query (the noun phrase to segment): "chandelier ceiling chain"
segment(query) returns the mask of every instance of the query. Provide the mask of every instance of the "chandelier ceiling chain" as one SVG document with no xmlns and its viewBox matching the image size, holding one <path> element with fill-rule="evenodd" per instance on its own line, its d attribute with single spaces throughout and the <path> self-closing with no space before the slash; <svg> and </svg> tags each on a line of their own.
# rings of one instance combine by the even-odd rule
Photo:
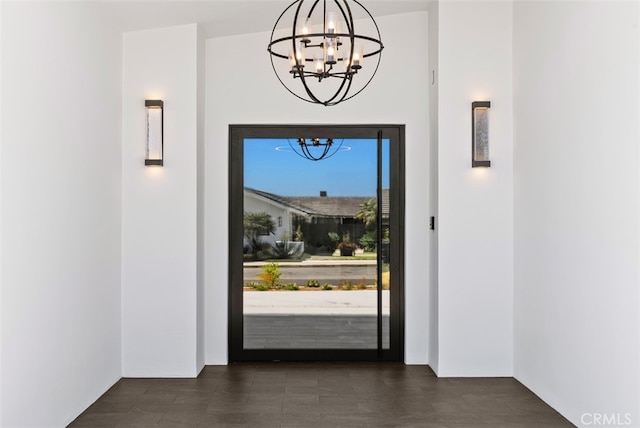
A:
<svg viewBox="0 0 640 428">
<path fill-rule="evenodd" d="M 356 0 L 296 0 L 287 7 L 278 18 L 273 28 L 268 49 L 275 74 L 283 86 L 295 96 L 307 102 L 331 106 L 352 98 L 363 90 L 372 80 L 379 66 L 383 47 L 378 26 L 370 12 Z M 372 34 L 368 35 L 356 32 L 354 21 L 354 12 L 351 5 L 358 5 L 359 16 L 364 17 Z M 280 25 L 287 26 L 281 30 Z"/>
</svg>

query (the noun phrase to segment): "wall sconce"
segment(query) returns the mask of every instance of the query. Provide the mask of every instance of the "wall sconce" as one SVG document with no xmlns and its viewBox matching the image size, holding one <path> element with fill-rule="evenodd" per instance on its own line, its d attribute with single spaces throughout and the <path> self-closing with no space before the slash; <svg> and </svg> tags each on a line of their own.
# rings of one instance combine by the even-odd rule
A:
<svg viewBox="0 0 640 428">
<path fill-rule="evenodd" d="M 489 141 L 488 116 L 490 105 L 490 101 L 474 101 L 472 104 L 472 167 L 490 167 L 491 163 L 489 157 Z"/>
<path fill-rule="evenodd" d="M 145 100 L 145 106 L 147 109 L 147 135 L 146 150 L 145 165 L 148 166 L 154 165 L 159 166 L 163 165 L 163 100 Z"/>
</svg>

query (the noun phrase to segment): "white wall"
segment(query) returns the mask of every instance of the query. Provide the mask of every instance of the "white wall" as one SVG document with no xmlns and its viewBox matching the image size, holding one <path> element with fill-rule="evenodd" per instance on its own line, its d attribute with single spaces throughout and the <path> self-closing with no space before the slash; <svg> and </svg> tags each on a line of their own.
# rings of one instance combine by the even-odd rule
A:
<svg viewBox="0 0 640 428">
<path fill-rule="evenodd" d="M 126 33 L 123 38 L 123 79 L 122 118 L 123 124 L 122 171 L 122 357 L 123 375 L 133 377 L 156 377 L 195 376 L 202 368 L 198 364 L 198 292 L 197 255 L 198 213 L 197 201 L 198 181 L 197 160 L 198 142 L 198 29 L 196 24 L 161 29 Z M 144 99 L 164 99 L 164 167 L 144 167 L 146 129 Z"/>
<path fill-rule="evenodd" d="M 327 107 L 305 103 L 290 95 L 280 84 L 273 73 L 266 49 L 270 33 L 259 33 L 207 40 L 206 169 L 206 281 L 207 327 L 206 360 L 208 364 L 225 364 L 227 360 L 227 327 L 228 237 L 226 229 L 219 227 L 228 223 L 228 124 L 365 123 L 406 124 L 406 228 L 408 232 L 406 238 L 406 361 L 412 363 L 426 363 L 428 338 L 424 328 L 427 322 L 427 271 L 429 233 L 428 224 L 429 201 L 425 191 L 429 184 L 428 168 L 429 154 L 427 119 L 428 115 L 428 87 L 424 71 L 427 67 L 427 12 L 407 14 L 377 18 L 385 48 L 379 71 L 369 87 L 355 98 L 337 106 Z M 255 59 L 251 67 L 234 69 L 234 79 L 229 79 L 227 65 L 245 63 L 247 58 Z"/>
<path fill-rule="evenodd" d="M 428 23 L 428 57 L 429 65 L 428 69 L 431 74 L 429 81 L 429 131 L 430 151 L 429 174 L 430 179 L 429 196 L 430 210 L 429 215 L 434 217 L 434 228 L 430 233 L 429 276 L 428 317 L 428 331 L 429 335 L 428 352 L 428 359 L 430 367 L 438 373 L 439 339 L 438 333 L 439 327 L 438 319 L 439 315 L 438 305 L 439 301 L 438 294 L 438 231 L 439 227 L 438 196 L 438 91 L 439 70 L 438 63 L 439 4 L 438 0 L 429 2 Z"/>
<path fill-rule="evenodd" d="M 2 145 L 3 134 L 1 131 L 3 128 L 2 126 L 3 116 L 2 112 L 3 108 L 2 102 L 0 102 L 0 349 L 3 342 L 3 331 L 2 327 L 3 313 L 3 274 L 2 265 L 3 261 L 1 256 L 2 252 L 2 219 L 3 215 L 2 204 L 2 188 L 1 184 L 2 170 Z M 2 62 L 4 46 L 4 32 L 0 30 L 0 100 L 2 99 L 3 73 Z M 3 390 L 0 386 L 0 423 L 3 421 Z M 2 365 L 3 356 L 1 350 L 0 351 L 0 385 L 3 385 L 3 363 Z M 0 25 L 3 21 L 3 16 L 4 10 L 3 3 L 0 3 Z"/>
<path fill-rule="evenodd" d="M 2 94 L 1 235 L 2 337 L 1 350 L 2 396 L 0 425 L 8 427 L 27 426 L 38 427 L 65 426 L 120 378 L 120 139 L 121 37 L 96 4 L 33 2 L 2 2 Z"/>
<path fill-rule="evenodd" d="M 205 327 L 205 286 L 204 271 L 205 265 L 204 258 L 205 244 L 204 240 L 205 208 L 205 170 L 204 166 L 205 154 L 205 103 L 206 99 L 205 86 L 206 56 L 206 40 L 201 26 L 198 26 L 197 53 L 197 165 L 197 327 L 197 355 L 196 368 L 199 369 L 205 366 L 205 342 L 206 338 Z"/>
<path fill-rule="evenodd" d="M 640 240 L 639 173 L 640 65 L 639 6 L 637 2 L 516 2 L 514 23 L 515 122 L 515 377 L 580 427 L 590 425 L 595 413 L 620 416 L 617 420 L 628 426 L 640 426 L 640 317 L 639 280 Z M 631 413 L 631 423 L 627 423 L 626 413 Z"/>
<path fill-rule="evenodd" d="M 513 307 L 512 302 L 513 272 L 513 206 L 512 117 L 512 2 L 467 1 L 439 3 L 438 62 L 439 73 L 438 84 L 438 272 L 439 324 L 438 375 L 443 376 L 512 376 Z M 471 168 L 471 103 L 475 100 L 491 100 L 490 123 L 490 148 L 492 164 L 490 168 Z"/>
</svg>

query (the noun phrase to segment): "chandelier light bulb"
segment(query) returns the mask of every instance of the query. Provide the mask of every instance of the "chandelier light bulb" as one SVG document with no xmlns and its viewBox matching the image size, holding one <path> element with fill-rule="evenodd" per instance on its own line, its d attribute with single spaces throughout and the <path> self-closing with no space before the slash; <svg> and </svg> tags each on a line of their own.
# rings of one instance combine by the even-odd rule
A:
<svg viewBox="0 0 640 428">
<path fill-rule="evenodd" d="M 326 63 L 329 64 L 335 64 L 335 51 L 332 45 L 327 47 Z"/>
<path fill-rule="evenodd" d="M 326 33 L 329 35 L 334 35 L 336 32 L 336 20 L 335 13 L 333 12 L 328 12 L 327 15 L 327 24 Z"/>
<path fill-rule="evenodd" d="M 310 31 L 310 26 L 307 18 L 301 28 L 300 33 L 303 37 L 299 40 L 301 44 L 306 44 L 310 43 L 309 35 Z"/>
<path fill-rule="evenodd" d="M 355 69 L 362 68 L 361 61 L 363 59 L 362 46 L 358 45 L 355 46 L 353 57 L 353 62 L 350 66 Z"/>
<path fill-rule="evenodd" d="M 324 62 L 322 58 L 319 54 L 317 54 L 314 60 L 314 67 L 317 74 L 322 74 L 324 71 Z"/>
</svg>

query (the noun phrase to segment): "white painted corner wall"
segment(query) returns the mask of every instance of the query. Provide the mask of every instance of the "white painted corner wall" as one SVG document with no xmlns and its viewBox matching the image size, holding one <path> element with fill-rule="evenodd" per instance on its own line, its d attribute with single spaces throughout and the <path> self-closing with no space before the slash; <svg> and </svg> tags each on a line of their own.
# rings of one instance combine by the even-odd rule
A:
<svg viewBox="0 0 640 428">
<path fill-rule="evenodd" d="M 203 178 L 198 168 L 198 153 L 202 151 L 202 132 L 198 125 L 199 85 L 198 73 L 202 71 L 202 44 L 197 24 L 126 33 L 123 37 L 122 169 L 122 375 L 129 377 L 194 377 L 202 368 L 203 360 L 197 339 L 202 336 L 203 327 L 197 324 L 202 318 L 198 303 L 199 292 L 198 285 L 203 280 L 198 273 L 198 224 L 203 214 L 197 200 Z M 145 99 L 164 99 L 164 167 L 144 167 L 146 131 Z"/>
<path fill-rule="evenodd" d="M 3 238 L 2 231 L 2 220 L 3 216 L 2 201 L 2 162 L 2 141 L 4 137 L 2 131 L 3 113 L 2 115 L 3 106 L 1 101 L 0 104 L 0 385 L 3 385 L 3 375 L 4 367 L 2 363 L 3 355 L 1 349 L 3 341 L 2 339 L 3 335 L 2 323 L 3 317 L 3 272 L 2 267 L 3 263 L 2 252 L 2 242 Z M 4 49 L 4 40 L 6 36 L 2 30 L 3 26 L 3 20 L 4 8 L 2 3 L 0 3 L 0 100 L 2 96 L 3 80 L 3 69 L 1 65 L 1 60 Z M 0 425 L 4 419 L 3 418 L 3 388 L 0 386 Z"/>
<path fill-rule="evenodd" d="M 514 3 L 514 97 L 517 108 L 515 116 L 515 377 L 578 426 L 593 426 L 607 418 L 606 426 L 640 426 L 640 129 L 640 4 L 636 2 L 529 2 Z"/>
<path fill-rule="evenodd" d="M 205 104 L 206 100 L 205 85 L 206 61 L 206 40 L 201 26 L 198 26 L 197 49 L 197 148 L 196 152 L 197 172 L 196 176 L 197 182 L 197 296 L 197 340 L 196 369 L 198 373 L 205 366 L 205 342 L 206 338 L 205 315 L 205 280 L 204 276 L 205 260 L 205 199 L 206 195 L 205 188 Z"/>
<path fill-rule="evenodd" d="M 439 219 L 438 201 L 439 189 L 438 164 L 439 160 L 438 151 L 438 134 L 439 126 L 438 122 L 439 84 L 438 48 L 439 40 L 439 0 L 434 0 L 429 2 L 428 23 L 428 72 L 432 77 L 428 79 L 429 91 L 429 123 L 428 127 L 430 156 L 429 161 L 429 177 L 430 181 L 429 192 L 430 217 L 433 216 L 434 225 L 429 238 L 429 266 L 428 303 L 428 364 L 436 374 L 439 370 L 439 323 L 438 270 L 439 266 L 438 257 L 438 241 Z"/>
<path fill-rule="evenodd" d="M 513 372 L 513 168 L 512 25 L 513 11 L 511 2 L 466 1 L 462 2 L 440 2 L 438 10 L 438 84 L 437 88 L 438 188 L 438 264 L 437 268 L 438 288 L 438 347 L 437 372 L 439 376 L 511 376 Z M 471 168 L 471 102 L 490 100 L 490 168 Z"/>
<path fill-rule="evenodd" d="M 1 380 L 0 425 L 4 427 L 65 427 L 121 377 L 120 303 L 121 121 L 121 34 L 104 16 L 99 5 L 73 2 L 2 2 L 1 36 L 2 41 L 1 184 L 0 242 L 1 286 Z"/>
</svg>

